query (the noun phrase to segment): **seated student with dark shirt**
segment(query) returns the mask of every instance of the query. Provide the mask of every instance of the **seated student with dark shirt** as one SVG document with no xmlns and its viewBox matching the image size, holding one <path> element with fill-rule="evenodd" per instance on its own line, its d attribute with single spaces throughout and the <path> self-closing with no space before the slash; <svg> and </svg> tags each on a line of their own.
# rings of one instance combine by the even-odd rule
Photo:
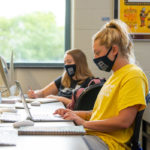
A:
<svg viewBox="0 0 150 150">
<path fill-rule="evenodd" d="M 66 105 L 70 103 L 71 101 L 72 94 L 75 89 L 82 87 L 84 88 L 87 87 L 89 82 L 93 79 L 93 75 L 88 67 L 87 60 L 85 54 L 79 49 L 72 49 L 74 50 L 69 50 L 65 53 L 64 60 L 64 65 L 65 70 L 62 76 L 58 77 L 55 81 L 53 81 L 45 87 L 43 89 L 32 91 L 34 90 L 29 90 L 28 92 L 28 96 L 31 98 L 45 97 L 54 98 L 62 102 Z"/>
</svg>

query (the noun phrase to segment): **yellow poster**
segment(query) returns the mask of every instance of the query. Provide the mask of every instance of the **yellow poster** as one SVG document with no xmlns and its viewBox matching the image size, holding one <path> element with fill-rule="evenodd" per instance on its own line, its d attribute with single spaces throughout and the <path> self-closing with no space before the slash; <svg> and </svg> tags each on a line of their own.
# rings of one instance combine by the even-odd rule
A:
<svg viewBox="0 0 150 150">
<path fill-rule="evenodd" d="M 128 0 L 119 0 L 118 3 L 118 8 L 119 12 L 118 13 L 118 17 L 123 21 L 127 23 L 130 28 L 132 33 L 134 34 L 138 33 L 137 34 L 141 33 L 139 34 L 150 34 L 150 5 L 146 4 L 143 4 L 139 2 L 140 3 L 134 3 L 130 4 L 130 2 L 125 2 Z"/>
</svg>

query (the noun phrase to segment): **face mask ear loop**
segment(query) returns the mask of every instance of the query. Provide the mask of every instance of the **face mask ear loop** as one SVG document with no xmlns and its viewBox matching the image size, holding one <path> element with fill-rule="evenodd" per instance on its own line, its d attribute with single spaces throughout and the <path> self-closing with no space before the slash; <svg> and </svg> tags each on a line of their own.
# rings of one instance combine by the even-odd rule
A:
<svg viewBox="0 0 150 150">
<path fill-rule="evenodd" d="M 112 45 L 111 47 L 107 53 L 106 56 L 108 56 L 108 55 L 112 49 Z M 117 53 L 114 60 L 115 61 L 118 55 Z"/>
<path fill-rule="evenodd" d="M 108 55 L 112 49 L 112 46 L 111 46 L 106 55 L 107 57 Z"/>
<path fill-rule="evenodd" d="M 114 61 L 114 63 L 116 59 L 118 55 L 119 54 L 116 54 Z"/>
</svg>

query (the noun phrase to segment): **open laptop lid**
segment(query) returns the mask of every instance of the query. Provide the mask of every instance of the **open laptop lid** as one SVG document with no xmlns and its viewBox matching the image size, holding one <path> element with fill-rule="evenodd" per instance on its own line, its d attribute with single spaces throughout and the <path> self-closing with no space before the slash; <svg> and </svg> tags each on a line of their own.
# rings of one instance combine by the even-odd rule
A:
<svg viewBox="0 0 150 150">
<path fill-rule="evenodd" d="M 27 115 L 27 119 L 31 119 L 32 121 L 32 116 L 28 106 L 26 102 L 24 94 L 20 84 L 18 81 L 14 81 L 16 82 L 16 85 L 19 91 L 20 91 L 21 97 L 22 102 Z"/>
</svg>

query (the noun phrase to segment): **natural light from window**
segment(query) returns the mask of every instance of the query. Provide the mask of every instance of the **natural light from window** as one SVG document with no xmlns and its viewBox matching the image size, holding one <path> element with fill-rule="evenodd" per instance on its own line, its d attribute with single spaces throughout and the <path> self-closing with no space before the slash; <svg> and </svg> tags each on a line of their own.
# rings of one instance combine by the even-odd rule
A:
<svg viewBox="0 0 150 150">
<path fill-rule="evenodd" d="M 43 63 L 56 63 L 63 62 L 64 48 L 64 37 L 65 15 L 65 0 L 0 0 L 0 54 L 7 60 L 9 60 L 11 52 L 12 49 L 14 53 L 15 62 L 34 63 L 34 62 Z"/>
</svg>

